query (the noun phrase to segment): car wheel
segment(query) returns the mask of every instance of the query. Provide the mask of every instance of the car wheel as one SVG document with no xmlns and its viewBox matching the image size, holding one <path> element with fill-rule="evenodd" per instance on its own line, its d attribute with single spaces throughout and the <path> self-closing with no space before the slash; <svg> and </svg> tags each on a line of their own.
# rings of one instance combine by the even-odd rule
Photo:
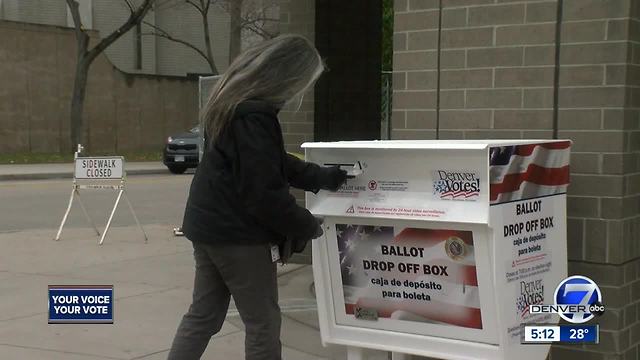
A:
<svg viewBox="0 0 640 360">
<path fill-rule="evenodd" d="M 169 171 L 174 174 L 183 174 L 187 169 L 187 167 L 183 166 L 178 166 L 172 165 L 174 166 L 168 166 Z"/>
</svg>

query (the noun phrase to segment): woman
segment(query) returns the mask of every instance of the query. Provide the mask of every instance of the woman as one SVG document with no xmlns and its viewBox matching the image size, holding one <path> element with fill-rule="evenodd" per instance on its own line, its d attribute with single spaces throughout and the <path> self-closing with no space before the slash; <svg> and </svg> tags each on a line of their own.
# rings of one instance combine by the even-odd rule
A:
<svg viewBox="0 0 640 360">
<path fill-rule="evenodd" d="M 337 190 L 346 179 L 346 173 L 338 168 L 327 168 L 299 160 L 285 152 L 281 130 L 277 117 L 278 110 L 287 103 L 299 104 L 303 93 L 314 83 L 323 71 L 323 64 L 317 51 L 309 41 L 300 36 L 286 35 L 263 42 L 240 55 L 230 66 L 214 88 L 203 113 L 206 141 L 205 153 L 193 179 L 186 207 L 182 231 L 193 244 L 196 267 L 192 304 L 180 323 L 169 354 L 169 360 L 200 359 L 211 337 L 219 331 L 224 321 L 231 295 L 246 327 L 245 352 L 247 360 L 281 360 L 280 327 L 276 265 L 272 255 L 272 244 L 282 245 L 285 241 L 306 242 L 322 234 L 320 224 L 309 211 L 297 205 L 294 197 L 289 192 L 289 185 L 309 191 Z"/>
</svg>

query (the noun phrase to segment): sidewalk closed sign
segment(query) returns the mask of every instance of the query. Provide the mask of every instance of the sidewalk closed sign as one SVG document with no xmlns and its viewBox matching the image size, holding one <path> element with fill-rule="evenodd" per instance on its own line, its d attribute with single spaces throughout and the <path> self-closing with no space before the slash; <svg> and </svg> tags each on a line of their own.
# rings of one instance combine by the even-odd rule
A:
<svg viewBox="0 0 640 360">
<path fill-rule="evenodd" d="M 75 179 L 123 179 L 124 157 L 78 157 L 75 161 Z"/>
</svg>

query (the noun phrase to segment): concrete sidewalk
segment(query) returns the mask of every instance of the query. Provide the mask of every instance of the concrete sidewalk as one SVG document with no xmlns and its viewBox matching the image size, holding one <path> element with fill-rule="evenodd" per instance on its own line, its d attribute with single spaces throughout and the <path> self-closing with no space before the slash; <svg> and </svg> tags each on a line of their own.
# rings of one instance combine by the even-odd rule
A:
<svg viewBox="0 0 640 360">
<path fill-rule="evenodd" d="M 0 181 L 7 180 L 27 180 L 44 179 L 67 178 L 72 178 L 74 169 L 73 163 L 49 163 L 47 164 L 4 164 L 0 165 Z M 153 162 L 125 162 L 125 168 L 128 175 L 157 174 L 170 174 L 164 163 L 157 161 Z"/>
<path fill-rule="evenodd" d="M 0 345 L 0 358 L 7 360 L 27 359 L 32 360 L 165 359 L 178 322 L 190 303 L 194 271 L 191 245 L 187 239 L 172 237 L 170 225 L 145 225 L 150 240 L 146 245 L 137 227 L 113 227 L 103 245 L 98 247 L 96 234 L 88 228 L 67 228 L 58 242 L 52 240 L 57 229 L 28 230 L 0 233 Z M 346 359 L 345 347 L 324 348 L 321 344 L 315 298 L 311 290 L 313 280 L 311 267 L 307 265 L 289 265 L 279 268 L 280 304 L 283 312 L 282 341 L 285 360 Z M 51 284 L 114 284 L 114 325 L 87 325 L 81 324 L 47 325 L 47 287 Z M 242 323 L 233 304 L 222 330 L 211 342 L 202 359 L 244 360 L 244 335 Z M 388 360 L 388 353 L 372 352 L 366 358 L 373 360 Z"/>
</svg>

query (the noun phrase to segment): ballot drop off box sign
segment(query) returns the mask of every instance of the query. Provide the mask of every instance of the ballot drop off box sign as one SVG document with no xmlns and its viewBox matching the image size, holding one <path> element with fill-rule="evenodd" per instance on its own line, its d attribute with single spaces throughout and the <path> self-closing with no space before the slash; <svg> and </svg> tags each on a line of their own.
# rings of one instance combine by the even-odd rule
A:
<svg viewBox="0 0 640 360">
<path fill-rule="evenodd" d="M 522 324 L 554 324 L 558 322 L 557 314 L 529 314 L 529 305 L 553 303 L 554 288 L 567 276 L 566 191 L 569 184 L 569 158 L 571 142 L 564 140 L 487 140 L 483 141 L 360 141 L 304 144 L 306 160 L 328 166 L 337 165 L 349 172 L 351 178 L 336 192 L 306 193 L 307 208 L 315 215 L 324 217 L 325 237 L 313 241 L 313 268 L 322 339 L 324 344 L 336 344 L 447 359 L 542 360 L 546 358 L 550 344 L 521 345 Z"/>
</svg>

